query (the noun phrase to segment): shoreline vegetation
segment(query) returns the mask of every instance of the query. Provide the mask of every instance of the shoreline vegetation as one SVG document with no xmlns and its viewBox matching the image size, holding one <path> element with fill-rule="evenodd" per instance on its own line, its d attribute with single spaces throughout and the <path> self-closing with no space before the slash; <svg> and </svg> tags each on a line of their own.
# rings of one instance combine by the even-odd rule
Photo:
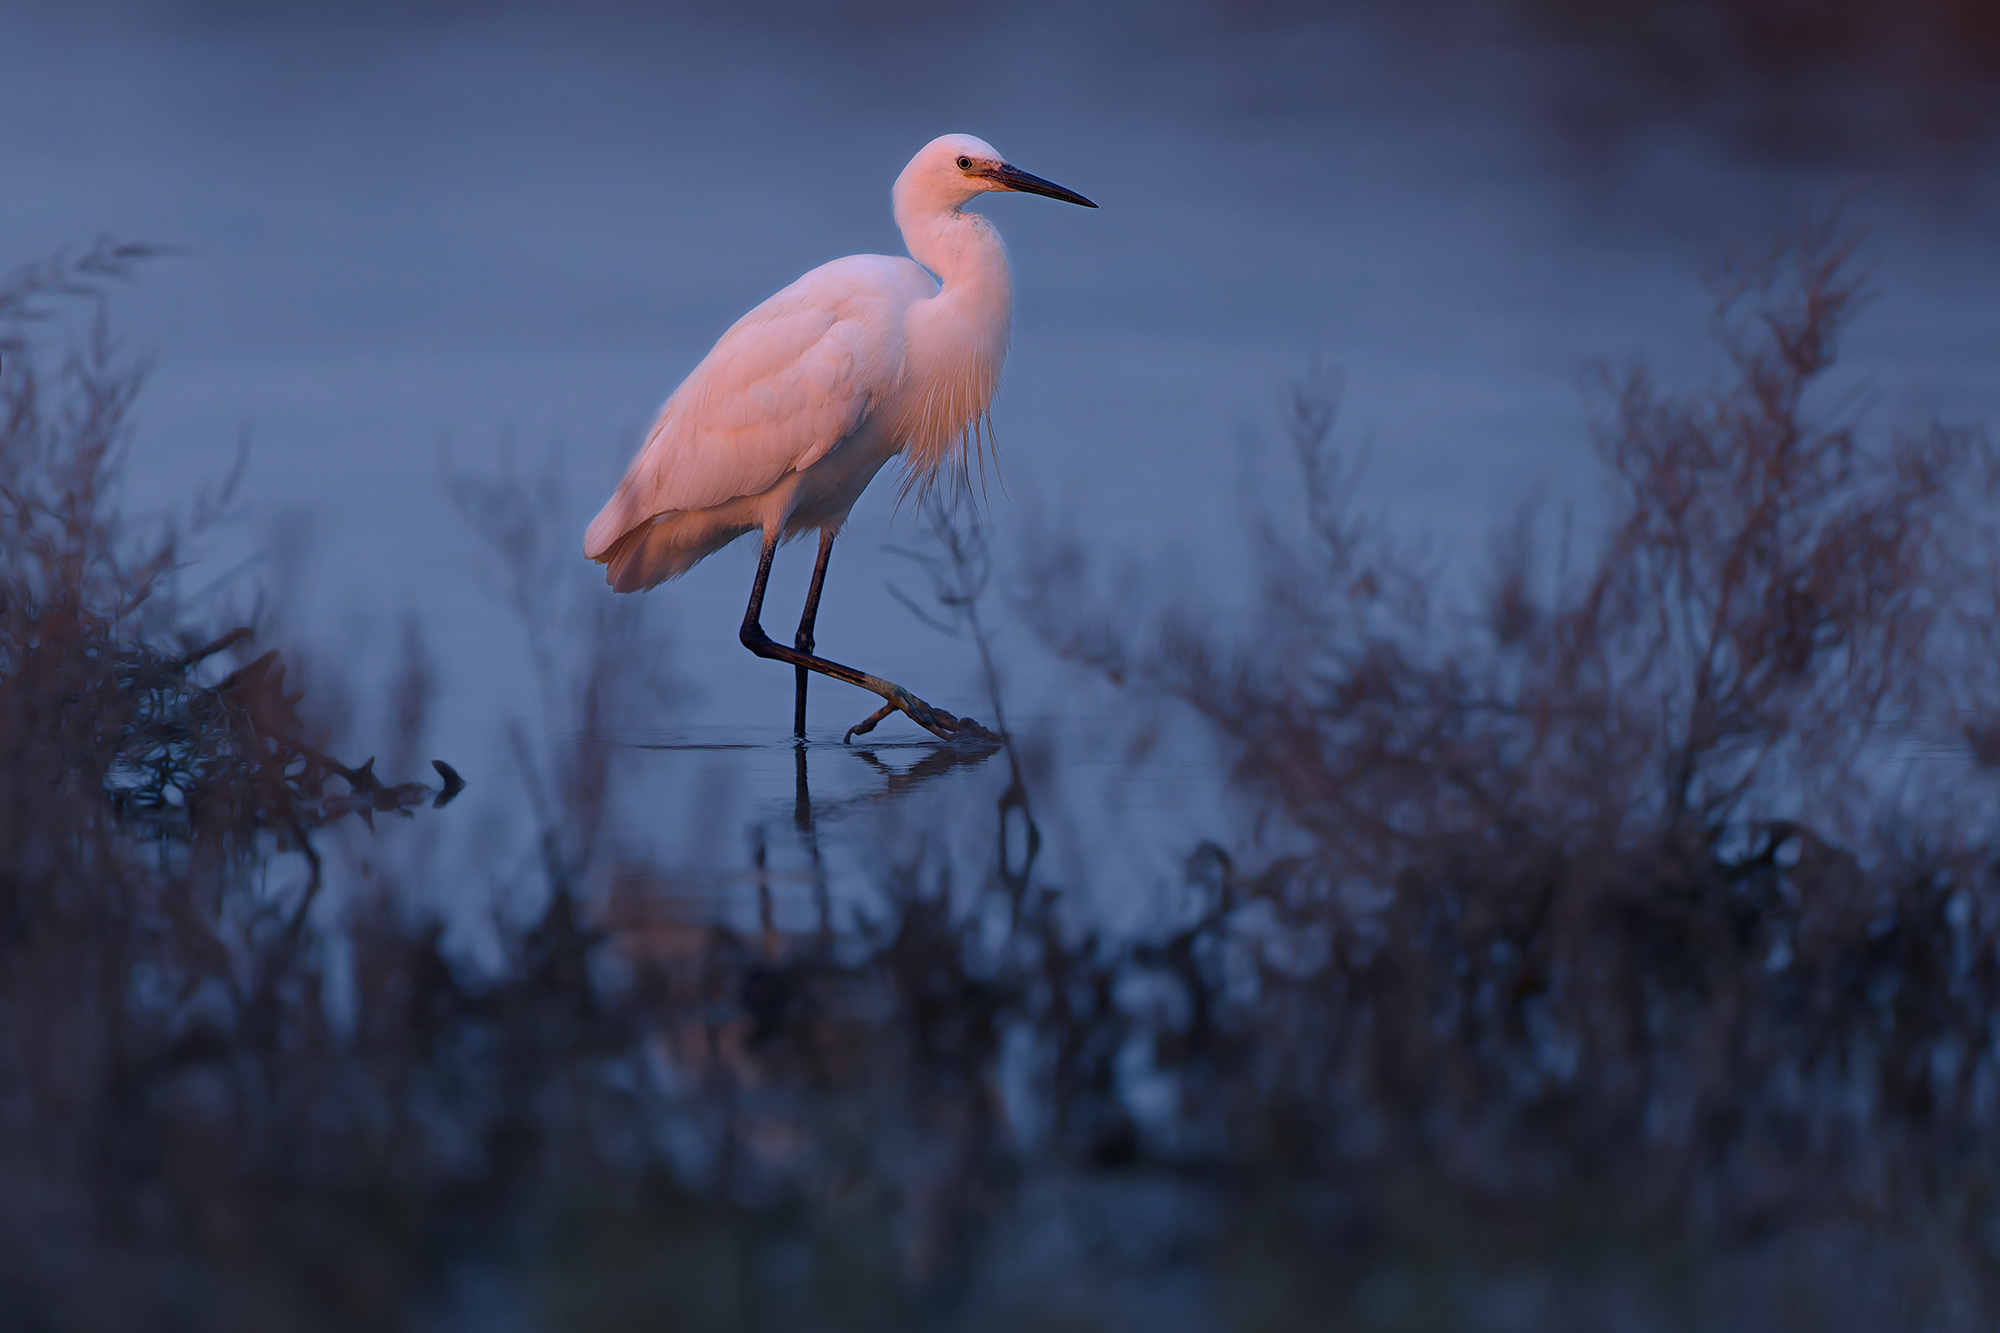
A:
<svg viewBox="0 0 2000 1333">
<path fill-rule="evenodd" d="M 1048 647 L 1120 684 L 1136 706 L 1189 709 L 1214 731 L 1267 837 L 1185 848 L 1176 910 L 1137 934 L 1084 920 L 1036 867 L 1035 768 L 1010 746 L 990 873 L 954 881 L 918 847 L 884 847 L 871 909 L 795 933 L 686 922 L 598 860 L 608 782 L 601 746 L 530 762 L 546 903 L 482 972 L 453 958 L 390 864 L 335 917 L 311 910 L 325 875 L 314 841 L 332 821 L 405 815 L 456 794 L 346 763 L 262 640 L 197 618 L 174 597 L 182 531 L 121 519 L 112 482 L 144 372 L 108 335 L 107 291 L 147 255 L 112 243 L 17 270 L 0 287 L 0 1299 L 4 1329 L 1486 1329 L 1979 1329 L 2000 1318 L 2000 830 L 1999 455 L 1981 428 L 1879 433 L 1825 384 L 1842 331 L 1867 302 L 1852 235 L 1827 222 L 1716 280 L 1717 380 L 1677 391 L 1635 367 L 1594 372 L 1595 444 L 1611 490 L 1599 539 L 1526 515 L 1495 542 L 1477 606 L 1457 606 L 1357 503 L 1358 470 L 1336 448 L 1337 385 L 1308 378 L 1287 409 L 1303 516 L 1265 522 L 1256 617 L 1236 638 L 1190 607 L 1135 626 L 1114 617 L 1088 550 L 1045 535 L 1008 601 Z M 524 617 L 543 605 L 529 483 L 459 478 L 459 508 L 505 554 Z M 940 623 L 987 654 L 983 537 L 940 520 L 926 561 Z M 595 658 L 539 676 L 584 732 L 617 700 L 607 664 L 638 630 L 615 607 L 594 624 Z M 415 738 L 433 677 L 414 648 L 398 724 Z M 227 487 L 183 520 L 210 522 Z"/>
</svg>

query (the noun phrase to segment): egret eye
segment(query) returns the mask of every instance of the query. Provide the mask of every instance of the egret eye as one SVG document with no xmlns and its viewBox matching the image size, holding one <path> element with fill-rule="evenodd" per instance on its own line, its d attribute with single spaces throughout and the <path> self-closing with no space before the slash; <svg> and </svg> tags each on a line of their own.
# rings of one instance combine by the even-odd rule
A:
<svg viewBox="0 0 2000 1333">
<path fill-rule="evenodd" d="M 957 167 L 962 170 L 969 170 L 972 164 L 970 157 L 961 155 L 956 160 Z"/>
</svg>

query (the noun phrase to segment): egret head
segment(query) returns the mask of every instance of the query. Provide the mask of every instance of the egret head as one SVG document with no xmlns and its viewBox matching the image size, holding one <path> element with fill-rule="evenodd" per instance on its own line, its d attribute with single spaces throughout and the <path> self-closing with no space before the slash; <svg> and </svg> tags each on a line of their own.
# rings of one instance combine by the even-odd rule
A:
<svg viewBox="0 0 2000 1333">
<path fill-rule="evenodd" d="M 916 154 L 897 180 L 893 193 L 899 218 L 907 208 L 914 212 L 946 212 L 955 211 L 980 193 L 1006 191 L 1034 193 L 1095 209 L 1095 203 L 1072 191 L 1009 165 L 989 143 L 967 134 L 948 134 L 933 140 Z"/>
</svg>

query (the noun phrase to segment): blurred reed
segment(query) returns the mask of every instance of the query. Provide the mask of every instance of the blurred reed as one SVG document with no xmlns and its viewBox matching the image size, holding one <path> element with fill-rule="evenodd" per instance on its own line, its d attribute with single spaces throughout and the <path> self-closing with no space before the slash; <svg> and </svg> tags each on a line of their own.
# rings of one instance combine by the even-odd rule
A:
<svg viewBox="0 0 2000 1333">
<path fill-rule="evenodd" d="M 677 913 L 661 883 L 601 854 L 612 774 L 593 750 L 523 756 L 543 828 L 546 907 L 477 975 L 399 904 L 395 867 L 336 924 L 311 916 L 317 830 L 349 813 L 407 809 L 431 792 L 334 761 L 269 654 L 200 684 L 243 639 L 195 626 L 170 594 L 175 535 L 135 533 L 107 499 L 138 376 L 99 332 L 50 367 L 46 320 L 122 275 L 139 254 L 113 245 L 17 272 L 0 291 L 0 745 L 0 1326 L 26 1328 L 1508 1328 L 1975 1328 L 1995 1317 L 2000 916 L 1990 783 L 1995 459 L 1982 433 L 1941 427 L 1871 443 L 1856 410 L 1814 395 L 1866 290 L 1837 229 L 1810 228 L 1789 248 L 1723 275 L 1715 320 L 1729 371 L 1706 390 L 1670 393 L 1638 369 L 1597 374 L 1597 445 L 1614 495 L 1602 537 L 1542 551 L 1531 516 L 1497 544 L 1483 603 L 1468 615 L 1355 504 L 1358 475 L 1334 447 L 1334 386 L 1306 382 L 1287 405 L 1304 513 L 1265 524 L 1258 618 L 1241 638 L 1190 610 L 1138 624 L 1098 594 L 1087 551 L 1046 539 L 1014 602 L 1048 644 L 1111 675 L 1148 707 L 1192 707 L 1220 736 L 1267 827 L 1235 848 L 1188 847 L 1177 901 L 1149 933 L 1084 920 L 1035 866 L 1034 769 L 1011 748 L 990 873 L 970 884 L 914 850 L 887 848 L 868 910 L 801 929 L 737 929 Z M 461 508 L 504 557 L 524 622 L 553 623 L 546 486 L 509 471 L 454 482 Z M 613 611 L 577 623 L 574 659 L 543 663 L 544 705 L 587 737 L 616 704 L 637 629 Z M 983 533 L 936 512 L 926 552 L 938 623 L 975 643 L 994 691 Z M 418 719 L 432 669 L 412 645 L 395 715 Z M 1959 767 L 1893 762 L 1909 734 L 1958 747 Z"/>
</svg>

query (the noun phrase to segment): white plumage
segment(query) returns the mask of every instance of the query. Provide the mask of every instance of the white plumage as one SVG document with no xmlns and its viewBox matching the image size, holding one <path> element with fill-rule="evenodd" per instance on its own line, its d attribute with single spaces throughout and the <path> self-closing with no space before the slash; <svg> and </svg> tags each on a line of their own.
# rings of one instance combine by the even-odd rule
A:
<svg viewBox="0 0 2000 1333">
<path fill-rule="evenodd" d="M 761 531 L 765 548 L 742 636 L 752 650 L 799 666 L 797 727 L 803 734 L 804 672 L 813 669 L 872 689 L 915 718 L 906 690 L 810 656 L 813 619 L 832 539 L 875 474 L 893 457 L 905 457 L 905 487 L 928 485 L 947 469 L 963 473 L 997 385 L 1011 323 L 1011 276 L 1004 244 L 990 222 L 962 206 L 985 191 L 1026 191 L 1094 207 L 1087 199 L 1007 165 L 990 145 L 969 135 L 946 135 L 925 146 L 899 175 L 891 198 L 910 258 L 869 255 L 845 257 L 814 269 L 738 320 L 668 399 L 620 485 L 585 533 L 585 556 L 607 565 L 607 581 L 619 592 L 640 591 L 679 574 L 740 535 Z M 785 538 L 816 529 L 821 532 L 821 551 L 795 653 L 771 644 L 757 625 L 772 549 Z M 923 705 L 934 721 L 956 719 Z"/>
<path fill-rule="evenodd" d="M 967 135 L 947 135 L 926 146 L 898 178 L 892 200 L 912 258 L 852 255 L 814 269 L 737 321 L 667 401 L 620 486 L 586 533 L 585 555 L 608 565 L 607 580 L 619 591 L 637 591 L 677 575 L 737 536 L 758 529 L 774 540 L 816 528 L 839 528 L 868 482 L 889 459 L 906 452 L 910 479 L 920 485 L 962 458 L 968 441 L 991 401 L 1009 339 L 1012 282 L 1004 244 L 988 220 L 961 207 L 978 194 L 1035 179 L 1009 170 L 989 144 Z"/>
</svg>

